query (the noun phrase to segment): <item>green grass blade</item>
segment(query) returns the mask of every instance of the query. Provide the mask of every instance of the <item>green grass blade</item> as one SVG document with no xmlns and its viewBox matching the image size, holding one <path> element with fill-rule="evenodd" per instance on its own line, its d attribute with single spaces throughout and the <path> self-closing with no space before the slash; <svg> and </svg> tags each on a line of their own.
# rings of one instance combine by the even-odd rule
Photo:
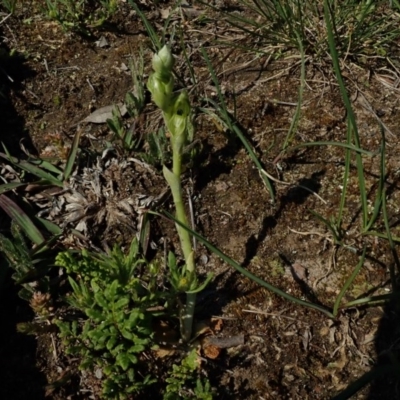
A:
<svg viewBox="0 0 400 400">
<path fill-rule="evenodd" d="M 45 160 L 39 159 L 35 159 L 31 157 L 27 159 L 27 161 L 32 164 L 48 171 L 56 174 L 60 176 L 62 175 L 62 171 L 50 162 Z"/>
<path fill-rule="evenodd" d="M 78 130 L 75 135 L 70 149 L 68 155 L 63 175 L 63 181 L 67 181 L 69 178 L 72 172 L 75 162 L 77 154 L 77 152 L 79 148 L 79 143 L 81 135 L 81 130 Z"/>
<path fill-rule="evenodd" d="M 386 175 L 386 147 L 385 134 L 383 126 L 381 124 L 380 128 L 382 137 L 381 151 L 380 160 L 380 170 L 379 181 L 375 200 L 373 212 L 371 217 L 369 220 L 367 225 L 364 230 L 364 233 L 371 229 L 377 218 L 380 212 L 382 204 L 384 193 L 384 186 Z"/>
<path fill-rule="evenodd" d="M 336 300 L 333 309 L 333 314 L 336 318 L 338 312 L 340 303 L 343 297 L 350 286 L 358 274 L 360 270 L 364 263 L 366 252 L 366 248 L 364 248 L 359 262 L 350 277 L 347 279 Z"/>
<path fill-rule="evenodd" d="M 63 187 L 63 182 L 52 175 L 44 171 L 40 168 L 24 160 L 19 160 L 16 158 L 5 154 L 0 152 L 0 157 L 1 157 L 9 161 L 14 165 L 21 169 L 26 171 L 56 186 Z"/>
<path fill-rule="evenodd" d="M 207 54 L 203 48 L 201 50 L 203 57 L 206 62 L 209 71 L 217 91 L 219 99 L 221 105 L 217 106 L 217 110 L 221 115 L 225 123 L 229 128 L 231 132 L 235 133 L 241 141 L 248 153 L 252 161 L 253 161 L 260 173 L 261 178 L 264 182 L 271 197 L 272 202 L 275 203 L 275 193 L 274 188 L 272 184 L 266 175 L 261 173 L 263 167 L 257 157 L 252 147 L 243 134 L 237 125 L 232 120 L 228 113 L 226 104 L 221 91 L 219 83 L 214 70 L 209 59 Z"/>
<path fill-rule="evenodd" d="M 333 146 L 340 147 L 354 151 L 355 153 L 364 154 L 371 157 L 377 155 L 381 151 L 377 152 L 370 152 L 352 144 L 344 143 L 340 142 L 326 141 L 322 141 L 320 142 L 313 142 L 303 143 L 290 148 L 288 151 L 293 151 L 300 148 L 304 147 L 321 146 Z"/>
<path fill-rule="evenodd" d="M 305 55 L 302 42 L 300 37 L 296 32 L 296 36 L 299 44 L 299 48 L 301 55 L 301 64 L 300 83 L 298 95 L 298 100 L 296 109 L 287 135 L 283 147 L 284 152 L 288 146 L 293 139 L 300 117 L 302 104 L 303 96 L 305 85 Z"/>
<path fill-rule="evenodd" d="M 387 235 L 380 232 L 374 231 L 368 231 L 363 234 L 368 235 L 369 235 L 381 238 L 387 240 L 389 240 Z M 394 243 L 400 244 L 400 237 L 390 234 L 390 236 Z M 382 211 L 383 209 L 383 203 L 382 205 Z M 384 194 L 383 195 L 384 197 Z M 383 200 L 383 197 L 382 198 Z"/>
<path fill-rule="evenodd" d="M 346 201 L 347 189 L 349 179 L 351 163 L 351 153 L 350 149 L 346 149 L 345 152 L 345 169 L 343 179 L 343 188 L 342 190 L 340 199 L 338 215 L 337 220 L 337 225 L 340 227 L 342 224 L 343 213 L 345 206 Z M 350 127 L 348 124 L 347 143 L 349 145 L 351 145 L 351 132 L 349 131 Z"/>
<path fill-rule="evenodd" d="M 0 185 L 0 194 L 2 194 L 8 191 L 15 189 L 19 187 L 26 186 L 27 184 L 28 183 L 13 182 L 9 183 Z"/>
<path fill-rule="evenodd" d="M 6 196 L 2 194 L 0 197 L 0 207 L 7 213 L 9 217 L 17 223 L 33 243 L 39 245 L 45 240 L 41 233 L 33 223 L 27 214 L 13 201 Z"/>
<path fill-rule="evenodd" d="M 200 242 L 203 244 L 212 252 L 243 275 L 276 294 L 286 299 L 299 305 L 319 311 L 331 318 L 333 318 L 333 314 L 326 308 L 320 305 L 308 302 L 292 296 L 269 283 L 259 278 L 244 268 L 239 264 L 210 243 L 209 241 L 199 234 L 181 223 L 168 212 L 164 212 L 165 216 L 169 219 L 173 221 L 187 231 Z M 164 215 L 155 212 L 149 211 L 149 213 L 160 216 Z"/>
<path fill-rule="evenodd" d="M 61 235 L 62 233 L 62 229 L 56 224 L 50 221 L 40 217 L 35 217 L 35 219 L 38 223 L 38 224 L 43 226 L 47 231 L 54 235 Z"/>
<path fill-rule="evenodd" d="M 338 84 L 347 113 L 348 124 L 350 124 L 350 128 L 347 135 L 351 135 L 354 140 L 356 148 L 360 148 L 360 141 L 355 116 L 345 85 L 340 69 L 338 52 L 337 51 L 332 26 L 332 21 L 335 19 L 330 7 L 328 0 L 324 0 L 324 14 L 328 37 L 329 50 L 332 58 L 333 66 Z M 368 215 L 368 208 L 363 165 L 361 155 L 356 152 L 356 162 L 359 182 L 363 224 L 363 228 L 367 227 Z"/>
<path fill-rule="evenodd" d="M 384 302 L 389 302 L 395 300 L 400 300 L 400 293 L 398 292 L 387 293 L 389 294 L 365 297 L 354 300 L 347 303 L 340 307 L 344 309 L 348 308 L 363 305 L 369 305 Z"/>
<path fill-rule="evenodd" d="M 142 21 L 153 45 L 154 49 L 156 52 L 160 50 L 162 46 L 162 45 L 157 34 L 152 26 L 145 16 L 133 0 L 129 0 L 129 2 L 136 12 Z"/>
<path fill-rule="evenodd" d="M 313 210 L 307 210 L 324 224 L 329 229 L 333 236 L 335 244 L 342 244 L 342 236 L 339 230 L 341 225 L 335 226 L 328 220 Z"/>
</svg>

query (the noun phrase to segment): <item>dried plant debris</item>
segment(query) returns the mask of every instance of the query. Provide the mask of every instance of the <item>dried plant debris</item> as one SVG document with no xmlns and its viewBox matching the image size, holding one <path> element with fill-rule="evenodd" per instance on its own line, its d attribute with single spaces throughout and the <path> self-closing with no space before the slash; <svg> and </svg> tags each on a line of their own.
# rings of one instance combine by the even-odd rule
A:
<svg viewBox="0 0 400 400">
<path fill-rule="evenodd" d="M 150 166 L 138 160 L 131 158 L 127 160 L 112 156 L 107 153 L 97 157 L 94 165 L 75 171 L 63 189 L 53 187 L 31 194 L 28 198 L 36 203 L 41 209 L 37 215 L 54 222 L 64 229 L 75 229 L 90 239 L 110 233 L 120 231 L 122 226 L 134 234 L 140 230 L 143 210 L 160 203 L 165 197 L 167 190 L 160 190 L 159 180 L 161 179 Z"/>
</svg>

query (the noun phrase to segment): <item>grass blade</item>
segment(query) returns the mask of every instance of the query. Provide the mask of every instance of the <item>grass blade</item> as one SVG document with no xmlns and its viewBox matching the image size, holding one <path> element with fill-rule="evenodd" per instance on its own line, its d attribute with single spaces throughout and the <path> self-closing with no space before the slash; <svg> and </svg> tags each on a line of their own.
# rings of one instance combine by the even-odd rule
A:
<svg viewBox="0 0 400 400">
<path fill-rule="evenodd" d="M 71 174 L 75 163 L 77 152 L 79 147 L 79 143 L 81 135 L 81 131 L 79 130 L 78 130 L 75 135 L 68 155 L 63 175 L 63 181 L 67 181 Z"/>
<path fill-rule="evenodd" d="M 0 194 L 2 194 L 8 191 L 10 191 L 14 189 L 22 186 L 26 186 L 27 184 L 28 183 L 12 182 L 10 183 L 0 185 Z"/>
<path fill-rule="evenodd" d="M 338 83 L 342 98 L 344 104 L 347 112 L 348 123 L 350 126 L 348 130 L 348 143 L 352 142 L 351 138 L 354 139 L 355 146 L 360 149 L 360 140 L 354 112 L 352 108 L 351 104 L 340 69 L 338 52 L 337 51 L 333 32 L 332 23 L 334 20 L 334 16 L 329 4 L 328 0 L 324 0 L 324 14 L 328 37 L 328 43 L 330 52 L 332 59 L 333 67 Z M 366 191 L 363 165 L 361 156 L 357 151 L 356 156 L 356 160 L 360 192 L 361 207 L 362 211 L 363 226 L 364 230 L 368 222 L 368 208 Z"/>
<path fill-rule="evenodd" d="M 129 0 L 129 2 L 132 6 L 142 21 L 149 36 L 153 44 L 154 50 L 157 52 L 161 49 L 162 45 L 157 34 L 150 23 L 133 0 Z"/>
<path fill-rule="evenodd" d="M 40 167 L 59 176 L 63 175 L 62 174 L 62 170 L 61 170 L 54 165 L 52 164 L 48 161 L 40 159 L 35 159 L 31 157 L 29 157 L 27 161 L 32 164 Z"/>
<path fill-rule="evenodd" d="M 1 157 L 9 161 L 14 165 L 36 176 L 37 177 L 42 179 L 56 186 L 63 187 L 63 182 L 40 168 L 24 160 L 19 160 L 16 158 L 5 154 L 0 152 L 0 157 Z"/>
<path fill-rule="evenodd" d="M 380 153 L 379 152 L 375 152 L 375 153 L 368 151 L 351 144 L 339 142 L 326 141 L 323 141 L 319 142 L 313 142 L 303 143 L 295 146 L 289 149 L 289 151 L 293 151 L 300 148 L 304 147 L 319 146 L 333 146 L 340 147 L 351 150 L 355 152 L 360 154 L 364 154 L 371 157 L 376 155 Z"/>
<path fill-rule="evenodd" d="M 300 118 L 302 103 L 303 96 L 305 84 L 305 56 L 302 42 L 297 32 L 296 31 L 296 36 L 299 44 L 299 48 L 301 55 L 301 66 L 300 81 L 300 85 L 298 95 L 298 100 L 296 109 L 287 135 L 283 147 L 284 152 L 294 137 L 296 128 L 297 128 L 298 122 Z"/>
<path fill-rule="evenodd" d="M 374 304 L 382 302 L 387 302 L 395 300 L 400 300 L 400 293 L 398 292 L 396 293 L 390 293 L 382 295 L 372 296 L 360 298 L 349 302 L 343 305 L 341 308 L 344 309 L 361 305 L 367 305 Z"/>
<path fill-rule="evenodd" d="M 225 123 L 229 128 L 230 131 L 236 134 L 241 141 L 248 153 L 250 157 L 256 166 L 260 173 L 261 178 L 264 182 L 271 197 L 272 202 L 275 203 L 275 192 L 273 186 L 271 182 L 266 175 L 261 173 L 263 167 L 257 157 L 250 144 L 245 137 L 239 128 L 232 120 L 227 110 L 227 107 L 222 94 L 217 77 L 209 59 L 207 54 L 203 48 L 201 50 L 203 57 L 207 64 L 207 66 L 217 91 L 221 106 L 217 106 L 217 110 L 222 116 Z"/>
<path fill-rule="evenodd" d="M 338 213 L 337 220 L 337 226 L 340 227 L 342 226 L 343 213 L 345 206 L 346 200 L 347 190 L 349 179 L 351 163 L 351 153 L 350 149 L 346 148 L 345 153 L 345 166 L 343 178 L 343 188 L 341 194 Z M 348 124 L 347 131 L 348 129 L 347 136 L 347 144 L 351 146 L 351 136 L 350 127 Z"/>
<path fill-rule="evenodd" d="M 370 230 L 377 218 L 381 209 L 382 204 L 384 195 L 384 186 L 386 175 L 386 170 L 385 166 L 386 160 L 386 147 L 385 134 L 384 129 L 382 125 L 380 125 L 382 138 L 381 150 L 380 161 L 380 173 L 378 186 L 376 196 L 372 217 L 369 220 L 367 225 L 364 230 L 364 232 Z M 390 231 L 387 230 L 387 231 L 390 236 Z"/>
<path fill-rule="evenodd" d="M 333 314 L 336 318 L 338 312 L 340 303 L 344 295 L 358 274 L 360 270 L 364 263 L 366 252 L 366 248 L 364 248 L 359 262 L 350 277 L 347 279 L 336 300 L 333 309 Z"/>
<path fill-rule="evenodd" d="M 7 213 L 9 217 L 17 223 L 33 243 L 39 245 L 45 240 L 41 233 L 33 223 L 27 214 L 13 201 L 3 194 L 0 194 L 0 207 Z"/>
</svg>

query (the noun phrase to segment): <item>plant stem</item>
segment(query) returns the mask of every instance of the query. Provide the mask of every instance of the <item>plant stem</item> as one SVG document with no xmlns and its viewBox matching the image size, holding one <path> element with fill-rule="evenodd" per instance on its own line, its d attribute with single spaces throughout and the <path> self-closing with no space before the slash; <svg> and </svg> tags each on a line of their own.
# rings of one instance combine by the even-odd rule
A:
<svg viewBox="0 0 400 400">
<path fill-rule="evenodd" d="M 164 176 L 171 189 L 176 211 L 176 219 L 184 225 L 189 226 L 184 206 L 182 194 L 181 179 L 182 157 L 182 146 L 173 142 L 173 169 L 171 172 L 165 165 L 163 169 Z M 192 333 L 193 318 L 196 299 L 196 294 L 192 293 L 187 293 L 186 306 L 181 315 L 181 330 L 184 341 L 189 341 Z M 177 230 L 186 264 L 187 271 L 191 274 L 195 274 L 194 252 L 191 243 L 191 237 L 189 232 L 177 224 L 176 225 Z"/>
</svg>

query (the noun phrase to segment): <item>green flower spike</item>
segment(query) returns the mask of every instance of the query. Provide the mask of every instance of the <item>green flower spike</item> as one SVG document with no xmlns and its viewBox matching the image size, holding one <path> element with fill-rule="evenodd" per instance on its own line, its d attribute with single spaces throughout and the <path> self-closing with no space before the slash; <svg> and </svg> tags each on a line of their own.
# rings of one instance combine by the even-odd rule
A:
<svg viewBox="0 0 400 400">
<path fill-rule="evenodd" d="M 173 95 L 174 77 L 172 71 L 174 63 L 174 59 L 169 48 L 165 45 L 158 54 L 155 54 L 152 61 L 154 72 L 149 78 L 147 86 L 152 95 L 152 97 L 156 105 L 166 114 L 170 114 L 173 101 Z"/>
<path fill-rule="evenodd" d="M 187 91 L 183 90 L 179 93 L 173 94 L 174 79 L 173 72 L 174 59 L 168 47 L 164 46 L 153 58 L 152 64 L 154 71 L 149 78 L 147 86 L 156 105 L 162 110 L 165 123 L 170 133 L 172 152 L 172 170 L 164 165 L 163 174 L 171 189 L 176 211 L 176 218 L 182 225 L 189 226 L 182 196 L 181 178 L 182 166 L 182 155 L 189 139 L 190 116 L 191 108 Z M 202 284 L 198 283 L 195 266 L 195 257 L 189 232 L 178 224 L 176 226 L 182 250 L 185 260 L 185 267 L 177 270 L 174 256 L 169 256 L 169 269 L 171 282 L 175 289 L 186 294 L 186 304 L 181 311 L 180 320 L 182 337 L 184 341 L 189 342 L 192 334 L 193 319 L 196 301 L 196 293 L 202 290 L 209 281 L 211 276 Z"/>
</svg>

